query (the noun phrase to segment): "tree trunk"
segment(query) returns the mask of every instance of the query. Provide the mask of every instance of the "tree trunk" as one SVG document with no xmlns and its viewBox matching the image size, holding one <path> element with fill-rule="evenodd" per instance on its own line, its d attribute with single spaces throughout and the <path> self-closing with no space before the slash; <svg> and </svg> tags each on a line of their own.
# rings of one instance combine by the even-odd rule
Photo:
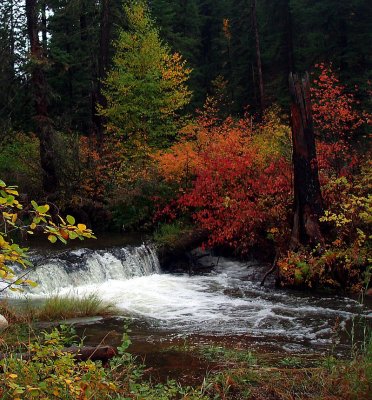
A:
<svg viewBox="0 0 372 400">
<path fill-rule="evenodd" d="M 52 122 L 48 114 L 47 85 L 44 70 L 45 59 L 43 49 L 39 39 L 39 26 L 37 6 L 37 0 L 26 0 L 26 11 L 28 35 L 30 43 L 31 59 L 32 70 L 31 71 L 31 80 L 33 88 L 33 93 L 35 104 L 35 109 L 36 113 L 35 117 L 37 132 L 40 143 L 40 159 L 43 172 L 43 189 L 48 194 L 54 193 L 58 187 L 58 182 L 55 164 L 55 157 L 53 149 L 53 131 Z"/>
<path fill-rule="evenodd" d="M 47 24 L 46 5 L 46 1 L 44 0 L 42 1 L 41 10 L 41 15 L 42 37 L 43 49 L 44 55 L 46 54 L 47 50 Z"/>
<path fill-rule="evenodd" d="M 257 15 L 257 5 L 256 0 L 252 0 L 252 19 L 255 38 L 256 55 L 256 59 L 258 75 L 259 83 L 260 103 L 260 107 L 261 115 L 263 115 L 265 107 L 264 94 L 264 86 L 263 79 L 262 66 L 260 46 L 260 41 L 258 28 Z"/>
<path fill-rule="evenodd" d="M 15 28 L 14 11 L 14 7 L 13 0 L 10 3 L 10 53 L 11 55 L 10 60 L 10 64 L 11 76 L 10 76 L 12 83 L 15 76 Z"/>
<path fill-rule="evenodd" d="M 98 106 L 105 106 L 105 99 L 102 93 L 102 82 L 106 76 L 109 59 L 110 33 L 111 33 L 110 8 L 110 0 L 101 0 L 101 11 L 100 34 L 100 42 L 98 60 L 98 73 L 96 87 L 92 94 L 92 118 L 94 126 L 95 126 L 98 143 L 102 143 L 103 139 L 103 123 L 102 118 L 98 113 Z"/>
<path fill-rule="evenodd" d="M 293 40 L 292 14 L 290 6 L 290 0 L 287 0 L 286 5 L 286 40 L 288 67 L 288 74 L 296 70 L 295 65 L 294 47 Z"/>
<path fill-rule="evenodd" d="M 322 199 L 319 180 L 312 115 L 309 78 L 307 73 L 302 80 L 296 75 L 290 74 L 289 82 L 292 101 L 291 109 L 293 151 L 294 185 L 294 199 L 295 211 L 290 248 L 295 249 L 302 245 L 322 243 L 323 241 L 319 222 L 319 218 L 322 214 Z"/>
</svg>

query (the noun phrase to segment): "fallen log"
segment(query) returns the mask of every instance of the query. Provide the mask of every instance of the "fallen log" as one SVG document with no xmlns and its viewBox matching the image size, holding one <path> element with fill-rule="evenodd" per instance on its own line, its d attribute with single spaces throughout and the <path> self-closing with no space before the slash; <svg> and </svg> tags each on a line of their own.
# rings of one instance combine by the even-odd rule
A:
<svg viewBox="0 0 372 400">
<path fill-rule="evenodd" d="M 113 347 L 109 346 L 99 346 L 95 347 L 91 346 L 87 346 L 81 347 L 74 346 L 70 347 L 64 348 L 61 351 L 64 353 L 72 354 L 77 361 L 87 361 L 87 360 L 107 362 L 115 356 L 117 352 Z M 34 355 L 33 353 L 9 353 L 11 354 L 4 353 L 0 353 L 0 360 L 12 357 L 13 358 L 22 359 L 27 361 L 31 359 Z"/>
</svg>

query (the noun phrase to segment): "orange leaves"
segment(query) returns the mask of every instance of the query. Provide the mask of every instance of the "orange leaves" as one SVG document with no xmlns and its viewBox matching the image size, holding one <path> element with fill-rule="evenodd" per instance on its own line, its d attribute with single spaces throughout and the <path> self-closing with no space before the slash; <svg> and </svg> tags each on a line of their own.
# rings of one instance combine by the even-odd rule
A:
<svg viewBox="0 0 372 400">
<path fill-rule="evenodd" d="M 283 234 L 291 191 L 290 164 L 280 153 L 277 146 L 266 146 L 269 141 L 272 145 L 276 139 L 255 140 L 266 130 L 265 126 L 253 127 L 251 118 L 247 117 L 236 121 L 229 117 L 218 126 L 213 116 L 210 121 L 204 112 L 199 118 L 196 125 L 190 126 L 185 130 L 180 142 L 176 144 L 167 152 L 159 153 L 156 158 L 160 172 L 166 181 L 177 183 L 181 191 L 172 208 L 191 209 L 194 219 L 199 227 L 209 232 L 209 245 L 226 245 L 244 252 L 251 246 L 266 240 L 266 235 L 261 232 L 274 227 Z M 172 210 L 168 206 L 163 210 L 163 214 L 169 216 Z"/>
<path fill-rule="evenodd" d="M 192 143 L 185 142 L 173 147 L 171 152 L 160 152 L 153 158 L 158 161 L 158 167 L 161 174 L 166 181 L 173 181 L 179 184 L 190 175 L 194 173 L 200 160 L 197 153 L 196 153 Z"/>
</svg>

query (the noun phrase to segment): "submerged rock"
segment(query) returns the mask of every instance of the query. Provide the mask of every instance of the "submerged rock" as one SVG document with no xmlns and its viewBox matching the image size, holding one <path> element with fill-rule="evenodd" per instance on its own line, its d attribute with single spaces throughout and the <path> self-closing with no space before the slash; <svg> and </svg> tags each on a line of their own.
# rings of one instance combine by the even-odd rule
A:
<svg viewBox="0 0 372 400">
<path fill-rule="evenodd" d="M 8 322 L 5 317 L 0 314 L 0 331 L 1 331 L 7 328 L 9 324 L 8 323 Z"/>
</svg>

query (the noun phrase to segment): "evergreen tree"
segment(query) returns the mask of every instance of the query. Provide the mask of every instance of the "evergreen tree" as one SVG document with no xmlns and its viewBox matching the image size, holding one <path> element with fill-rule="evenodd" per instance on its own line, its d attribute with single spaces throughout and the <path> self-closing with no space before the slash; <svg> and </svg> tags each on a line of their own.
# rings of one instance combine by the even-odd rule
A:
<svg viewBox="0 0 372 400">
<path fill-rule="evenodd" d="M 178 52 L 185 58 L 192 71 L 189 84 L 193 91 L 193 106 L 202 104 L 205 94 L 202 83 L 203 79 L 200 66 L 202 39 L 201 33 L 202 21 L 199 6 L 197 0 L 158 0 L 150 3 L 151 11 L 156 23 L 159 27 L 161 37 L 170 47 L 173 51 Z"/>
<path fill-rule="evenodd" d="M 257 109 L 259 104 L 258 81 L 258 77 L 256 65 L 255 46 L 254 34 L 252 24 L 251 2 L 246 0 L 237 0 L 232 7 L 231 29 L 232 37 L 232 59 L 234 60 L 232 72 L 232 76 L 230 82 L 233 87 L 234 94 L 235 112 L 240 112 L 244 106 L 252 105 Z"/>
<path fill-rule="evenodd" d="M 86 0 L 54 0 L 49 3 L 52 13 L 49 23 L 50 39 L 50 52 L 49 57 L 50 67 L 48 77 L 48 81 L 52 89 L 53 95 L 51 110 L 58 123 L 59 129 L 80 131 L 89 134 L 92 130 L 92 93 L 97 73 L 97 57 L 99 50 L 99 10 L 97 3 Z"/>
<path fill-rule="evenodd" d="M 172 54 L 159 38 L 159 34 L 150 17 L 147 7 L 140 1 L 134 1 L 124 7 L 128 26 L 126 30 L 121 30 L 115 46 L 116 51 L 113 61 L 113 67 L 106 78 L 104 92 L 108 106 L 100 110 L 101 115 L 106 118 L 108 131 L 116 133 L 122 136 L 124 142 L 134 144 L 138 147 L 144 146 L 161 147 L 167 146 L 177 133 L 178 125 L 178 111 L 188 104 L 191 93 L 187 88 L 186 84 L 190 71 L 185 67 L 185 63 L 177 53 Z"/>
<path fill-rule="evenodd" d="M 20 8 L 15 0 L 5 0 L 0 3 L 0 83 L 2 94 L 0 97 L 0 138 L 4 137 L 14 129 L 26 129 L 30 127 L 29 121 L 30 121 L 31 110 L 30 103 L 31 101 L 28 89 L 28 82 L 26 74 L 27 61 L 25 32 L 26 28 L 26 22 L 24 8 Z"/>
<path fill-rule="evenodd" d="M 362 87 L 372 76 L 372 54 L 370 50 L 370 45 L 372 38 L 372 3 L 368 0 L 353 0 L 347 1 L 325 0 L 291 0 L 291 5 L 293 16 L 294 31 L 296 32 L 294 39 L 296 63 L 298 68 L 303 71 L 315 64 L 321 62 L 332 62 L 334 66 L 340 70 L 340 75 L 342 82 L 350 85 L 357 84 Z"/>
<path fill-rule="evenodd" d="M 258 19 L 260 23 L 261 33 L 261 45 L 263 66 L 268 79 L 265 80 L 265 93 L 269 103 L 278 102 L 282 105 L 288 105 L 289 100 L 288 83 L 288 75 L 295 70 L 293 55 L 292 26 L 292 16 L 290 13 L 290 0 L 265 0 L 258 3 Z"/>
</svg>

